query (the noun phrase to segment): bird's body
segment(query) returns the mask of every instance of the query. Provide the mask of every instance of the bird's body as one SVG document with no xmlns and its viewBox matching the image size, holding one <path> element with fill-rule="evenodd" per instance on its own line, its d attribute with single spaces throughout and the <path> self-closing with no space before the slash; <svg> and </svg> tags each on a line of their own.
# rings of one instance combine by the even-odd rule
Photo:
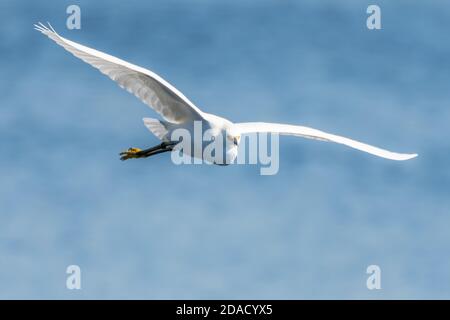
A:
<svg viewBox="0 0 450 320">
<path fill-rule="evenodd" d="M 162 141 L 160 146 L 144 150 L 131 148 L 121 154 L 123 159 L 147 157 L 159 153 L 173 150 L 175 145 L 180 140 L 172 138 L 179 130 L 184 130 L 194 136 L 199 134 L 203 137 L 207 131 L 215 139 L 223 139 L 223 150 L 225 164 L 231 163 L 236 159 L 241 135 L 263 133 L 271 133 L 285 135 L 291 135 L 343 144 L 362 151 L 381 157 L 393 160 L 406 160 L 416 157 L 418 154 L 404 154 L 392 152 L 347 138 L 331 134 L 311 128 L 293 125 L 257 122 L 243 123 L 234 123 L 224 118 L 203 112 L 190 101 L 180 92 L 166 81 L 151 71 L 99 51 L 84 46 L 59 36 L 53 28 L 39 24 L 34 27 L 77 57 L 96 68 L 116 82 L 123 88 L 132 93 L 162 116 L 164 120 L 144 118 L 144 125 Z M 209 162 L 218 163 L 204 152 L 208 146 L 208 142 L 202 140 L 201 144 L 193 144 L 191 150 L 182 150 L 188 155 L 200 158 Z M 201 126 L 200 133 L 197 127 Z"/>
<path fill-rule="evenodd" d="M 180 123 L 172 123 L 165 121 L 161 121 L 156 119 L 144 118 L 144 123 L 149 130 L 163 142 L 172 143 L 179 143 L 179 137 L 176 133 L 187 133 L 190 137 L 189 148 L 184 148 L 183 152 L 185 155 L 200 159 L 209 163 L 224 164 L 230 164 L 236 159 L 237 155 L 238 143 L 240 138 L 238 134 L 234 133 L 233 123 L 226 119 L 212 114 L 202 113 L 203 119 L 190 121 L 184 121 Z M 219 162 L 207 152 L 204 152 L 213 141 L 217 143 L 220 139 L 223 142 L 219 145 L 221 148 L 220 153 L 222 156 Z"/>
</svg>

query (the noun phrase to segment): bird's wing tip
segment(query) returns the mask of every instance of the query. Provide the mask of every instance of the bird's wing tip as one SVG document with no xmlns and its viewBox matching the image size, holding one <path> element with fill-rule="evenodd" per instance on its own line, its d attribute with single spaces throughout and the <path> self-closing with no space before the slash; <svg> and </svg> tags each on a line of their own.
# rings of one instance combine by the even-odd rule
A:
<svg viewBox="0 0 450 320">
<path fill-rule="evenodd" d="M 417 157 L 419 155 L 415 153 L 413 154 L 402 154 L 397 160 L 403 161 L 412 159 Z"/>
<path fill-rule="evenodd" d="M 49 35 L 53 34 L 57 35 L 57 33 L 48 21 L 47 24 L 49 25 L 45 25 L 41 22 L 36 23 L 38 24 L 34 24 L 34 29 L 48 36 Z"/>
</svg>

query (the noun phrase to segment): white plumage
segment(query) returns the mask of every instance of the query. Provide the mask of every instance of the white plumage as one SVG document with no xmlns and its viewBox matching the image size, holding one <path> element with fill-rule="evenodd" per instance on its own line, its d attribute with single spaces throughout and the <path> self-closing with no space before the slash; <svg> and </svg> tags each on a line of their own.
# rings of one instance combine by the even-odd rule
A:
<svg viewBox="0 0 450 320">
<path fill-rule="evenodd" d="M 212 129 L 232 139 L 241 135 L 253 133 L 277 133 L 283 135 L 289 135 L 339 143 L 377 156 L 393 160 L 406 160 L 416 157 L 418 154 L 405 154 L 392 152 L 347 138 L 307 127 L 283 124 L 255 122 L 245 123 L 232 123 L 226 119 L 203 112 L 174 87 L 159 76 L 151 71 L 102 52 L 92 49 L 61 37 L 50 25 L 48 27 L 40 23 L 35 28 L 77 57 L 96 68 L 116 82 L 123 88 L 130 92 L 161 115 L 167 121 L 161 121 L 153 119 L 144 119 L 145 124 L 160 140 L 168 141 L 172 130 L 179 128 L 185 128 L 192 131 L 194 121 L 202 121 L 204 129 Z M 225 151 L 236 156 L 237 145 L 231 145 L 230 150 Z"/>
</svg>

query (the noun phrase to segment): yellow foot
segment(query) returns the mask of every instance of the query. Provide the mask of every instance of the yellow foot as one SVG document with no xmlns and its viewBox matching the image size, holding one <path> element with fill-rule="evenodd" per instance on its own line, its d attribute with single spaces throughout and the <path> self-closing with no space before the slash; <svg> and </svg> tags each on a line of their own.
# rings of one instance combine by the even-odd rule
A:
<svg viewBox="0 0 450 320">
<path fill-rule="evenodd" d="M 143 150 L 137 148 L 129 148 L 129 149 L 125 151 L 120 153 L 121 158 L 120 158 L 122 161 L 133 158 L 139 158 L 140 156 L 138 153 Z"/>
</svg>

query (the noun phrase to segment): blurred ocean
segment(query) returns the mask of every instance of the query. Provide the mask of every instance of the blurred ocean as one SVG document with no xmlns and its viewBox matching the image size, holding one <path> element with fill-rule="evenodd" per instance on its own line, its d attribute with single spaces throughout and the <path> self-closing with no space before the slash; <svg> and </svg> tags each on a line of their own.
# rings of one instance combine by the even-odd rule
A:
<svg viewBox="0 0 450 320">
<path fill-rule="evenodd" d="M 128 1 L 41 1 L 5 0 L 0 2 L 0 148 L 0 298 L 50 298 L 75 299 L 86 298 L 165 299 L 232 298 L 236 299 L 365 298 L 450 298 L 450 126 L 450 40 L 450 2 L 442 1 L 376 0 L 382 11 L 382 31 L 369 31 L 366 27 L 368 1 L 231 0 Z M 142 161 L 119 162 L 118 152 L 130 146 L 150 146 L 158 142 L 143 125 L 142 117 L 153 117 L 157 114 L 104 76 L 33 30 L 33 23 L 50 21 L 61 35 L 155 71 L 178 88 L 200 108 L 235 121 L 266 121 L 306 125 L 400 152 L 418 152 L 420 157 L 403 163 L 385 160 L 338 145 L 282 136 L 280 172 L 274 176 L 259 176 L 259 166 L 173 166 L 168 154 Z M 82 290 L 66 290 L 66 266 L 78 264 L 82 271 Z M 78 3 L 82 16 L 82 30 L 66 29 L 66 6 Z M 382 271 L 381 290 L 366 289 L 366 266 L 378 264 Z"/>
</svg>

